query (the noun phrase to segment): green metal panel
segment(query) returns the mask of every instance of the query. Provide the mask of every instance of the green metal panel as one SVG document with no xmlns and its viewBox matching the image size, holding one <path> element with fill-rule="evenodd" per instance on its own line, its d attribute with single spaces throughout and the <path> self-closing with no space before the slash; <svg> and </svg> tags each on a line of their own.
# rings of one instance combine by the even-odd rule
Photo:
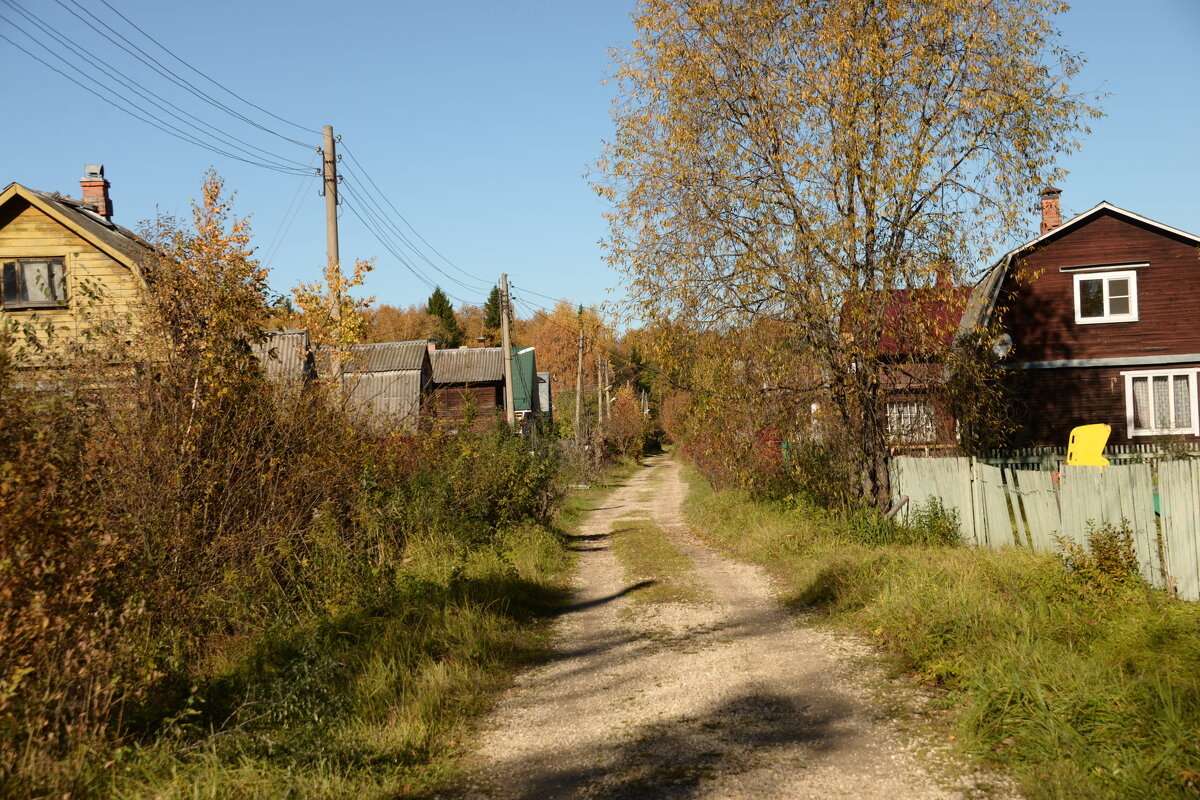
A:
<svg viewBox="0 0 1200 800">
<path fill-rule="evenodd" d="M 514 411 L 518 412 L 538 410 L 537 405 L 537 383 L 535 353 L 533 347 L 517 348 L 513 347 L 512 352 L 513 394 Z"/>
</svg>

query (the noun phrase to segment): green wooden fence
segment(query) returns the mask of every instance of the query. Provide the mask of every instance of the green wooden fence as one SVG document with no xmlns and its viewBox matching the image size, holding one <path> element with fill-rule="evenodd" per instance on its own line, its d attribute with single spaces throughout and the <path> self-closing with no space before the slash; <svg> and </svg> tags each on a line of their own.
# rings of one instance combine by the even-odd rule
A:
<svg viewBox="0 0 1200 800">
<path fill-rule="evenodd" d="M 1061 466 L 1058 472 L 993 465 L 977 459 L 897 456 L 891 461 L 891 477 L 894 502 L 907 495 L 909 502 L 900 512 L 904 515 L 933 496 L 959 516 L 962 539 L 975 545 L 996 548 L 1022 545 L 1041 552 L 1057 552 L 1056 536 L 1085 545 L 1089 526 L 1129 524 L 1142 577 L 1153 586 L 1170 588 L 1182 599 L 1200 601 L 1200 459 L 1137 462 L 1099 467 Z"/>
</svg>

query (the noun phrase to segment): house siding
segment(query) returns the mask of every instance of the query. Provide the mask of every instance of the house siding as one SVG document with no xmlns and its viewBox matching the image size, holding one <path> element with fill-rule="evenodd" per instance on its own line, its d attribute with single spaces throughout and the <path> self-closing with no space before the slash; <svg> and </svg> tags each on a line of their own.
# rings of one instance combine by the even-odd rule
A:
<svg viewBox="0 0 1200 800">
<path fill-rule="evenodd" d="M 1111 426 L 1110 444 L 1147 443 L 1148 436 L 1131 437 L 1127 429 L 1125 382 L 1122 372 L 1161 369 L 1184 371 L 1200 368 L 1200 364 L 1184 365 L 1171 364 L 1155 366 L 1078 368 L 1027 370 L 1022 372 L 1019 411 L 1031 443 L 1066 447 L 1071 429 L 1081 425 L 1103 423 Z M 1200 436 L 1182 435 L 1186 441 L 1200 441 Z"/>
<path fill-rule="evenodd" d="M 1014 359 L 1024 362 L 1200 353 L 1200 317 L 1194 312 L 1200 295 L 1200 252 L 1194 244 L 1169 233 L 1107 211 L 1070 230 L 1021 259 L 1014 275 L 1006 279 L 1001 297 L 1004 324 L 1014 339 Z M 1060 269 L 1127 263 L 1149 263 L 1137 270 L 1138 321 L 1094 324 L 1075 323 L 1073 274 Z"/>
<path fill-rule="evenodd" d="M 140 302 L 140 282 L 133 272 L 37 208 L 22 200 L 14 200 L 0 210 L 0 259 L 39 257 L 63 257 L 68 297 L 68 307 L 2 311 L 3 316 L 22 322 L 33 320 L 49 321 L 55 328 L 56 338 L 48 344 L 50 354 L 61 354 L 69 342 L 79 342 L 88 327 L 103 320 L 123 321 L 134 314 Z M 88 285 L 100 292 L 94 300 L 88 296 Z"/>
</svg>

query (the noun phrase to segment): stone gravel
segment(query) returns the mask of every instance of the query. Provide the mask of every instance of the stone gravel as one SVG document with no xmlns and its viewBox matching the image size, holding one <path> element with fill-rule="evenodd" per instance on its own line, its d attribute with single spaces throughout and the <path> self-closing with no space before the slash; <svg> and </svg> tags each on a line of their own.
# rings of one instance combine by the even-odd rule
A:
<svg viewBox="0 0 1200 800">
<path fill-rule="evenodd" d="M 764 571 L 720 555 L 689 534 L 681 515 L 686 490 L 677 463 L 660 456 L 611 494 L 573 537 L 579 560 L 572 606 L 557 620 L 552 654 L 548 662 L 524 672 L 482 726 L 469 761 L 471 775 L 463 796 L 479 798 L 872 798 L 910 800 L 1013 796 L 1003 783 L 968 768 L 894 719 L 890 710 L 922 698 L 879 698 L 880 689 L 903 696 L 907 688 L 887 685 L 863 642 L 818 627 L 780 606 Z M 637 604 L 630 596 L 632 588 L 609 546 L 613 525 L 624 516 L 649 514 L 691 559 L 707 600 L 696 603 Z"/>
</svg>

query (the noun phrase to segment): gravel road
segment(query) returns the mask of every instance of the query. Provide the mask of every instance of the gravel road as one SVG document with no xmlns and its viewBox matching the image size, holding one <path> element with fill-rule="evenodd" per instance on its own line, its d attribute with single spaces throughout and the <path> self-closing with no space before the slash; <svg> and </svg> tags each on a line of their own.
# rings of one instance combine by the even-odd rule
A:
<svg viewBox="0 0 1200 800">
<path fill-rule="evenodd" d="M 881 798 L 896 800 L 995 796 L 995 787 L 980 786 L 978 777 L 937 780 L 929 766 L 928 743 L 916 741 L 887 715 L 877 697 L 879 676 L 864 680 L 870 652 L 858 641 L 806 624 L 773 600 L 771 583 L 760 569 L 724 558 L 690 535 L 680 513 L 686 490 L 675 462 L 659 456 L 611 495 L 574 537 L 580 559 L 573 606 L 557 621 L 552 657 L 547 663 L 524 672 L 482 727 L 466 796 L 476 798 Z M 632 600 L 633 586 L 609 547 L 614 523 L 632 516 L 653 519 L 691 560 L 705 599 L 691 603 L 643 603 Z"/>
</svg>

